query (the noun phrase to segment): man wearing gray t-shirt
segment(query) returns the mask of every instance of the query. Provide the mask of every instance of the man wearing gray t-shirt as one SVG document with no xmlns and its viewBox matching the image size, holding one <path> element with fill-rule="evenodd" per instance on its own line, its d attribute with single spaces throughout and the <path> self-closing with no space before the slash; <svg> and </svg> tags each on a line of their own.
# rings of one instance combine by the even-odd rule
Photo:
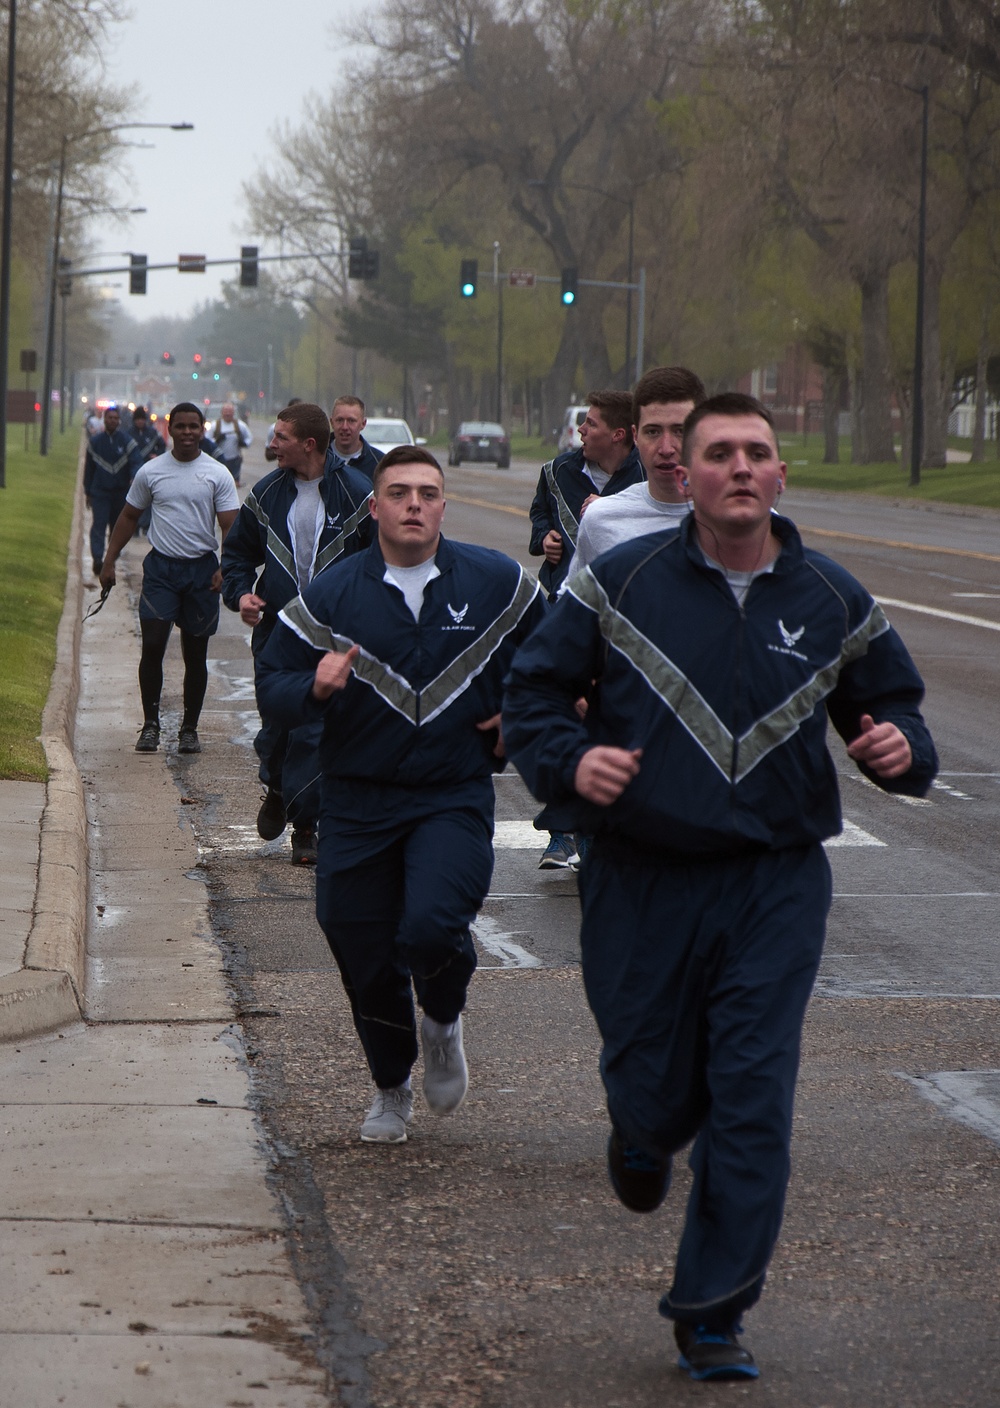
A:
<svg viewBox="0 0 1000 1408">
<path fill-rule="evenodd" d="M 705 390 L 697 375 L 683 367 L 658 367 L 650 370 L 637 382 L 633 395 L 633 435 L 647 478 L 612 497 L 597 498 L 588 505 L 581 520 L 572 572 L 582 569 L 602 553 L 633 538 L 678 527 L 691 508 L 685 485 L 679 480 L 678 471 L 684 420 L 691 410 L 705 399 Z"/>
<path fill-rule="evenodd" d="M 152 509 L 148 537 L 151 548 L 144 560 L 139 612 L 142 644 L 138 674 L 144 719 L 135 751 L 148 754 L 158 750 L 160 733 L 159 706 L 163 680 L 163 660 L 173 624 L 179 627 L 184 665 L 183 714 L 178 735 L 178 753 L 200 753 L 197 726 L 207 687 L 207 655 L 209 639 L 217 631 L 222 578 L 217 551 L 216 523 L 221 527 L 223 538 L 238 516 L 239 500 L 231 472 L 199 448 L 204 431 L 203 411 L 191 403 L 180 403 L 169 413 L 168 424 L 173 449 L 142 466 L 136 474 L 113 532 L 100 574 L 101 588 L 111 588 L 116 582 L 115 562 L 125 545 L 131 540 L 143 511 Z"/>
</svg>

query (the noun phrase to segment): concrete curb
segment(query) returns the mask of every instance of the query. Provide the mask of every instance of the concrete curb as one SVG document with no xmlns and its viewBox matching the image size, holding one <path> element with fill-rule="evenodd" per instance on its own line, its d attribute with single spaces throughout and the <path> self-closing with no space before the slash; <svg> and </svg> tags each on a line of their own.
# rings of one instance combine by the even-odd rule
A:
<svg viewBox="0 0 1000 1408">
<path fill-rule="evenodd" d="M 81 439 L 69 548 L 64 606 L 57 634 L 56 661 L 42 721 L 41 739 L 49 769 L 45 806 L 41 820 L 38 870 L 32 922 L 26 945 L 24 969 L 0 980 L 0 1041 L 23 1039 L 81 1020 L 85 977 L 88 869 L 87 821 L 82 781 L 72 752 L 79 687 L 79 656 L 83 608 L 82 541 L 84 506 L 82 475 L 85 441 Z"/>
</svg>

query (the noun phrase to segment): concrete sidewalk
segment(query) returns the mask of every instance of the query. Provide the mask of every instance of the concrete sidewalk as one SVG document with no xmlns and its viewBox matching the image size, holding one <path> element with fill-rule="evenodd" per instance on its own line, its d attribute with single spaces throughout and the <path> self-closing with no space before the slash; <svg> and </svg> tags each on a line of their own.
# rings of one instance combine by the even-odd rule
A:
<svg viewBox="0 0 1000 1408">
<path fill-rule="evenodd" d="M 304 1304 L 290 1261 L 281 1210 L 268 1186 L 269 1158 L 252 1116 L 242 1039 L 211 932 L 195 841 L 175 778 L 175 755 L 135 756 L 137 646 L 134 608 L 124 579 L 134 576 L 141 554 L 138 542 L 127 550 L 119 585 L 100 614 L 81 629 L 83 611 L 97 597 L 81 581 L 82 512 L 78 501 L 59 656 L 42 730 L 51 775 L 47 785 L 0 781 L 0 838 L 7 861 L 0 876 L 0 1063 L 4 1138 L 0 1147 L 0 1362 L 0 1408 L 108 1408 L 211 1408 L 229 1404 L 310 1408 L 337 1401 L 326 1371 L 317 1362 Z M 181 670 L 173 647 L 168 657 L 166 699 L 175 696 Z"/>
</svg>

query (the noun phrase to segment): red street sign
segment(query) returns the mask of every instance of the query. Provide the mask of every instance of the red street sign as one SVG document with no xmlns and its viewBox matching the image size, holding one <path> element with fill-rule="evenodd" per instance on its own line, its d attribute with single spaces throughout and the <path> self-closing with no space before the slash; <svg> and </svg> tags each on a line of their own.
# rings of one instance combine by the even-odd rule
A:
<svg viewBox="0 0 1000 1408">
<path fill-rule="evenodd" d="M 180 254 L 178 260 L 178 268 L 179 272 L 187 272 L 202 273 L 206 272 L 206 256 L 203 254 Z"/>
<path fill-rule="evenodd" d="M 513 269 L 509 271 L 508 278 L 510 287 L 531 288 L 535 287 L 535 272 L 531 270 L 521 269 Z"/>
</svg>

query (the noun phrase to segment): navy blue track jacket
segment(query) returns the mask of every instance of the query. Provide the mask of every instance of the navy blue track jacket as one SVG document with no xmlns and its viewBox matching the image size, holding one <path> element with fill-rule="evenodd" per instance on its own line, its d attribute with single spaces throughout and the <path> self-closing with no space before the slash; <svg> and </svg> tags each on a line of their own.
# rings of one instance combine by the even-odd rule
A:
<svg viewBox="0 0 1000 1408">
<path fill-rule="evenodd" d="M 271 632 L 280 609 L 298 595 L 299 588 L 287 516 L 296 496 L 294 473 L 279 468 L 264 476 L 246 496 L 238 516 L 223 544 L 221 563 L 223 575 L 223 600 L 230 609 L 238 611 L 241 596 L 254 591 L 266 601 L 262 621 L 255 631 Z M 372 526 L 368 511 L 372 483 L 360 472 L 345 468 L 331 469 L 328 464 L 320 482 L 320 495 L 326 507 L 326 520 L 320 535 L 314 566 L 314 579 L 344 556 L 364 550 L 371 540 Z"/>
<path fill-rule="evenodd" d="M 865 772 L 884 791 L 923 796 L 938 769 L 935 748 L 920 712 L 924 686 L 901 640 L 869 593 L 840 565 L 804 547 L 792 521 L 775 515 L 771 526 L 783 543 L 772 573 L 756 577 L 740 607 L 721 571 L 708 565 L 692 533 L 693 515 L 680 527 L 616 547 L 576 574 L 548 618 L 515 657 L 507 686 L 503 721 L 507 749 L 535 796 L 547 803 L 543 824 L 626 839 L 629 851 L 645 848 L 682 857 L 723 856 L 754 847 L 777 849 L 816 843 L 840 832 L 842 823 L 835 767 L 825 744 L 827 716 L 848 743 L 859 734 L 861 714 L 897 724 L 910 743 L 914 760 L 909 773 L 889 781 Z M 597 743 L 643 750 L 638 775 L 608 809 L 587 803 L 574 791 L 574 773 L 584 751 Z M 578 717 L 573 701 L 587 694 L 592 699 L 585 722 Z"/>
<path fill-rule="evenodd" d="M 493 739 L 474 726 L 499 713 L 503 680 L 515 651 L 547 610 L 537 582 L 513 560 L 496 551 L 441 539 L 435 560 L 440 573 L 425 588 L 419 623 L 415 621 L 399 588 L 384 581 L 385 565 L 377 539 L 367 552 L 347 559 L 315 581 L 281 612 L 278 624 L 258 661 L 257 696 L 261 713 L 291 727 L 324 717 L 320 762 L 325 778 L 362 779 L 409 788 L 435 787 L 488 777 L 494 769 Z M 311 692 L 317 662 L 327 650 L 347 651 L 355 642 L 362 648 L 346 687 L 326 701 L 316 701 Z"/>
<path fill-rule="evenodd" d="M 141 433 L 134 428 L 132 433 L 138 452 L 139 465 L 146 463 L 150 459 L 165 453 L 167 448 L 165 440 L 152 425 L 148 425 Z"/>
<path fill-rule="evenodd" d="M 563 545 L 563 552 L 559 564 L 544 563 L 539 571 L 539 580 L 552 601 L 569 572 L 576 545 L 583 502 L 598 491 L 586 472 L 583 448 L 563 453 L 543 466 L 530 512 L 532 527 L 529 550 L 531 556 L 543 555 L 543 540 L 550 530 L 559 531 Z M 647 478 L 637 450 L 634 445 L 632 451 L 598 495 L 605 498 Z"/>
<path fill-rule="evenodd" d="M 345 460 L 337 451 L 332 440 L 327 453 L 326 468 L 345 466 L 349 469 L 365 474 L 370 482 L 373 478 L 375 468 L 386 452 L 375 448 L 361 436 L 361 450 L 354 456 Z"/>
<path fill-rule="evenodd" d="M 88 443 L 84 472 L 84 494 L 89 498 L 93 492 L 106 493 L 119 489 L 128 489 L 132 477 L 143 461 L 135 440 L 119 428 L 111 435 L 105 430 L 93 437 Z"/>
</svg>

